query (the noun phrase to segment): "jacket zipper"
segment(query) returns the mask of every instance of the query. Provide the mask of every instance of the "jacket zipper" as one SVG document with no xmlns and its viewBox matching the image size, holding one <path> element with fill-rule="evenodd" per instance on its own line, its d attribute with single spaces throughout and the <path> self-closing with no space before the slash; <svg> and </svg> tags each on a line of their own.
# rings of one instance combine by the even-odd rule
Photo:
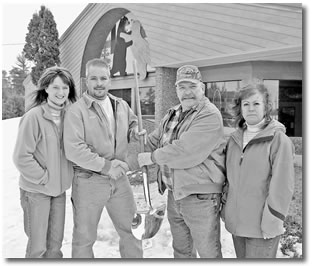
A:
<svg viewBox="0 0 315 268">
<path fill-rule="evenodd" d="M 114 112 L 115 126 L 114 141 L 114 151 L 116 157 L 116 148 L 117 142 L 116 138 L 117 128 L 117 102 L 118 101 L 114 100 Z"/>
<path fill-rule="evenodd" d="M 60 137 L 58 129 L 55 123 L 52 119 L 49 119 L 53 125 L 54 130 L 57 137 L 58 137 L 57 142 L 58 142 L 59 154 L 60 158 L 59 156 L 59 163 L 60 179 L 60 183 L 61 187 L 60 190 L 62 190 L 62 185 L 63 187 L 62 183 L 61 172 L 62 174 L 61 167 L 62 150 L 61 145 L 61 135 Z M 62 127 L 61 131 L 63 131 L 62 128 L 63 130 L 63 125 L 60 126 Z M 63 121 L 63 118 L 62 119 Z"/>
<path fill-rule="evenodd" d="M 266 137 L 262 137 L 250 140 L 248 144 L 242 149 L 242 152 L 240 158 L 239 165 L 241 165 L 244 157 L 245 151 L 248 146 L 252 144 L 259 143 L 265 141 L 269 141 L 273 139 L 273 136 L 264 136 Z M 234 136 L 232 136 L 232 137 L 236 143 L 237 144 L 238 144 L 241 149 L 242 147 L 242 146 L 237 139 L 236 140 Z"/>
<path fill-rule="evenodd" d="M 239 165 L 241 165 L 243 160 L 244 152 L 242 152 L 240 159 Z"/>
<path fill-rule="evenodd" d="M 241 154 L 239 163 L 240 167 L 242 163 L 244 158 L 245 151 L 249 145 L 262 142 L 264 141 L 268 141 L 273 139 L 273 136 L 267 136 L 254 139 L 250 140 L 250 141 L 242 150 L 242 143 L 239 142 L 239 138 L 238 140 L 234 135 L 230 136 L 232 137 L 234 141 L 241 149 Z M 235 209 L 238 210 L 239 210 L 238 205 L 238 198 L 235 203 Z M 234 226 L 235 233 L 238 229 L 238 226 Z M 239 178 L 238 185 L 238 190 L 240 187 L 240 180 Z M 237 214 L 239 218 L 239 213 L 237 213 Z M 239 222 L 239 220 L 236 221 Z"/>
</svg>

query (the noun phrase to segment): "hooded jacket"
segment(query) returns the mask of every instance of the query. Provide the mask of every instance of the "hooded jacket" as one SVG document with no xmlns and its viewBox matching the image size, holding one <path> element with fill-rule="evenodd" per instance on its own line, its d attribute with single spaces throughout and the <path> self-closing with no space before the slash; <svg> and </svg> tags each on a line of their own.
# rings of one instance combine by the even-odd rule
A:
<svg viewBox="0 0 315 268">
<path fill-rule="evenodd" d="M 238 236 L 256 238 L 263 238 L 263 233 L 268 237 L 273 237 L 284 233 L 283 223 L 289 208 L 294 189 L 294 148 L 292 143 L 285 133 L 285 127 L 276 120 L 272 120 L 269 124 L 248 143 L 243 150 L 243 129 L 236 130 L 231 136 L 227 144 L 226 157 L 226 166 L 228 186 L 227 198 L 225 206 L 225 227 L 231 233 Z"/>
<path fill-rule="evenodd" d="M 65 118 L 64 143 L 67 158 L 75 164 L 75 168 L 80 166 L 80 169 L 96 172 L 104 171 L 105 173 L 108 172 L 111 166 L 111 160 L 118 159 L 126 162 L 127 160 L 129 138 L 132 133 L 133 128 L 137 125 L 137 118 L 125 101 L 110 94 L 108 96 L 112 104 L 116 125 L 114 135 L 111 134 L 108 122 L 100 105 L 85 92 L 81 99 L 71 106 L 67 112 Z"/>
<path fill-rule="evenodd" d="M 62 141 L 62 132 L 60 137 L 57 127 L 54 122 L 47 103 L 46 102 L 41 105 L 31 109 L 20 119 L 19 130 L 13 156 L 13 160 L 20 173 L 19 185 L 23 190 L 31 192 L 42 193 L 51 196 L 58 196 L 70 188 L 73 177 L 73 170 L 72 163 L 66 159 Z M 62 115 L 62 123 L 63 121 L 63 112 Z"/>
<path fill-rule="evenodd" d="M 180 124 L 177 130 L 176 136 L 172 143 L 166 146 L 162 147 L 162 137 L 168 122 L 174 112 L 178 109 L 179 105 L 171 108 L 161 122 L 158 128 L 148 136 L 148 146 L 154 155 L 155 162 L 159 165 L 167 165 L 171 170 L 173 178 L 173 192 L 175 200 L 181 199 L 191 194 L 202 193 L 221 193 L 223 183 L 225 179 L 225 158 L 224 151 L 226 143 L 224 139 L 222 116 L 217 108 L 204 96 L 201 101 L 196 107 L 191 109 Z M 159 190 L 162 195 L 166 188 L 162 180 L 161 172 L 158 167 L 158 178 Z"/>
</svg>

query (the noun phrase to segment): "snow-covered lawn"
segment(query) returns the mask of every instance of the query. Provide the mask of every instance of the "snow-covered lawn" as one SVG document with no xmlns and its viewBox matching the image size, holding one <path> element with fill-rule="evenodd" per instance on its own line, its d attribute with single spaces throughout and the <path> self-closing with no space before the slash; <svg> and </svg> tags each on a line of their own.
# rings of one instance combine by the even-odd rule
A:
<svg viewBox="0 0 315 268">
<path fill-rule="evenodd" d="M 25 251 L 27 240 L 24 231 L 22 210 L 20 206 L 18 180 L 18 173 L 12 162 L 12 155 L 17 133 L 19 118 L 4 120 L 2 122 L 2 191 L 3 213 L 2 217 L 3 221 L 3 258 L 24 258 Z M 106 209 L 104 209 L 103 214 L 100 221 L 97 241 L 94 246 L 95 258 L 120 258 L 118 247 L 118 236 L 107 214 Z M 172 243 L 172 239 L 166 215 L 160 230 L 151 240 L 144 241 L 144 258 L 173 258 Z M 72 215 L 72 209 L 70 199 L 70 189 L 67 193 L 65 233 L 62 250 L 65 258 L 71 258 L 72 224 L 73 226 Z M 235 255 L 232 243 L 231 235 L 226 231 L 222 222 L 221 227 L 221 237 L 223 256 L 225 258 L 235 258 Z M 156 183 L 152 183 L 150 187 L 152 202 L 153 206 L 165 202 L 166 196 L 158 195 Z M 140 202 L 142 198 L 142 185 L 133 187 L 136 200 Z M 285 257 L 278 250 L 278 257 Z"/>
</svg>

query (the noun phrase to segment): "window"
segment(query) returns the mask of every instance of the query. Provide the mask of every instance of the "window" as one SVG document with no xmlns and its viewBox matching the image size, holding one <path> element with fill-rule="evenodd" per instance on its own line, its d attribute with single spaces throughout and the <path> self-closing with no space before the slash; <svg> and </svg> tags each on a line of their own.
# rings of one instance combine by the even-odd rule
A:
<svg viewBox="0 0 315 268">
<path fill-rule="evenodd" d="M 140 93 L 141 111 L 142 115 L 149 115 L 154 116 L 155 112 L 155 93 L 153 87 L 144 87 L 140 88 Z"/>
<path fill-rule="evenodd" d="M 231 112 L 231 108 L 234 103 L 234 99 L 236 95 L 239 90 L 241 81 L 219 81 L 217 82 L 211 82 L 205 83 L 206 87 L 205 92 L 206 97 L 208 97 L 211 102 L 219 109 L 221 113 L 223 118 L 223 122 L 224 126 L 229 127 L 234 127 L 234 121 Z"/>
<path fill-rule="evenodd" d="M 142 115 L 145 116 L 154 116 L 155 114 L 155 96 L 154 87 L 141 87 L 139 90 L 140 97 L 141 111 Z M 132 107 L 131 102 L 131 92 L 132 92 L 130 88 L 127 88 L 123 89 L 117 89 L 109 90 L 109 94 L 110 93 L 115 96 L 123 99 L 128 103 L 130 107 Z"/>
<path fill-rule="evenodd" d="M 264 80 L 264 84 L 267 88 L 269 92 L 273 105 L 272 117 L 278 120 L 285 125 L 286 129 L 286 134 L 289 136 L 297 136 L 302 137 L 302 80 Z"/>
<path fill-rule="evenodd" d="M 131 89 L 129 88 L 125 88 L 127 89 L 121 89 L 109 90 L 109 93 L 117 97 L 121 98 L 127 102 L 130 107 L 131 107 Z"/>
</svg>

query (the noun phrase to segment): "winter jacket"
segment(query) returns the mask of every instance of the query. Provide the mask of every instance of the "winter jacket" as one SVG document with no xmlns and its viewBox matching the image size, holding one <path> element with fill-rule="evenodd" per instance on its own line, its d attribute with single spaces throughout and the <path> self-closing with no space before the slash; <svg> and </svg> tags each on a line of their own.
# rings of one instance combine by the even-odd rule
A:
<svg viewBox="0 0 315 268">
<path fill-rule="evenodd" d="M 75 164 L 75 168 L 79 167 L 84 170 L 99 172 L 103 170 L 104 173 L 108 172 L 111 166 L 111 160 L 116 159 L 126 162 L 128 150 L 128 139 L 133 129 L 137 124 L 137 118 L 125 101 L 108 93 L 112 104 L 116 125 L 116 130 L 113 136 L 109 130 L 109 125 L 102 108 L 99 104 L 86 93 L 84 93 L 81 99 L 71 106 L 65 116 L 64 142 L 65 150 L 67 158 Z"/>
<path fill-rule="evenodd" d="M 73 170 L 72 163 L 66 159 L 62 141 L 62 132 L 60 137 L 57 127 L 54 122 L 47 103 L 46 102 L 41 105 L 35 107 L 30 110 L 20 119 L 19 130 L 13 156 L 13 160 L 20 173 L 19 185 L 23 190 L 31 192 L 42 193 L 51 196 L 58 196 L 70 188 L 73 177 Z M 63 121 L 64 113 L 62 113 L 62 123 Z M 61 131 L 64 125 L 61 124 Z"/>
<path fill-rule="evenodd" d="M 166 115 L 162 120 L 158 128 L 148 136 L 148 142 L 147 146 L 150 151 L 154 151 L 153 154 L 155 160 L 158 165 L 166 165 L 171 169 L 173 178 L 173 183 L 172 187 L 175 200 L 183 198 L 191 194 L 200 193 L 221 193 L 222 189 L 222 185 L 225 179 L 225 158 L 224 151 L 226 143 L 224 139 L 222 116 L 217 108 L 205 97 L 194 109 L 190 110 L 178 127 L 175 138 L 170 145 L 162 147 L 162 137 L 168 122 L 171 116 L 180 105 L 170 109 Z M 161 194 L 165 191 L 165 186 L 163 182 L 160 170 L 158 168 L 158 178 L 159 190 Z"/>
<path fill-rule="evenodd" d="M 284 126 L 276 120 L 272 120 L 269 124 L 248 143 L 243 150 L 243 130 L 239 129 L 232 134 L 227 144 L 226 157 L 226 164 L 228 187 L 227 198 L 225 206 L 225 227 L 231 233 L 238 236 L 256 238 L 263 238 L 263 233 L 268 237 L 273 237 L 283 233 L 283 222 L 288 211 L 294 188 L 294 148 L 290 139 L 286 136 Z"/>
</svg>

